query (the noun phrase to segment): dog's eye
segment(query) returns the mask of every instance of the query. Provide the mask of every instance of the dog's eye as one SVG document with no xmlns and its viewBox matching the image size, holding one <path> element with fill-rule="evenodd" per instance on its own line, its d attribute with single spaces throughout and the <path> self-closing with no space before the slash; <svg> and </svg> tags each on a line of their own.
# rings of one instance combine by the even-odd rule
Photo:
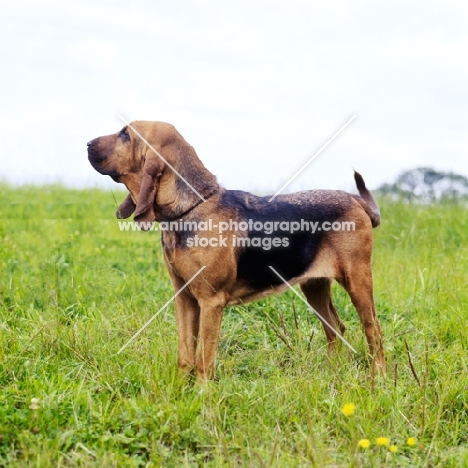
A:
<svg viewBox="0 0 468 468">
<path fill-rule="evenodd" d="M 127 130 L 127 126 L 120 131 L 118 136 L 123 140 L 127 141 L 130 140 L 130 137 Z"/>
</svg>

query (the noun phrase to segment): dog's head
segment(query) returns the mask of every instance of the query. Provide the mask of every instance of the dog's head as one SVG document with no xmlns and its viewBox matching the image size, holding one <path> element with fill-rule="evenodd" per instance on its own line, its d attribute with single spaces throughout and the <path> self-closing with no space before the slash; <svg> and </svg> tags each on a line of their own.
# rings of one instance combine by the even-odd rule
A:
<svg viewBox="0 0 468 468">
<path fill-rule="evenodd" d="M 130 193 L 120 206 L 116 214 L 118 218 L 127 218 L 134 212 L 134 219 L 143 227 L 156 220 L 160 221 L 176 219 L 219 190 L 215 176 L 204 167 L 193 149 L 171 124 L 160 122 L 134 121 L 115 134 L 99 137 L 88 142 L 88 159 L 92 166 L 101 174 L 108 175 L 117 182 L 124 183 Z"/>
</svg>

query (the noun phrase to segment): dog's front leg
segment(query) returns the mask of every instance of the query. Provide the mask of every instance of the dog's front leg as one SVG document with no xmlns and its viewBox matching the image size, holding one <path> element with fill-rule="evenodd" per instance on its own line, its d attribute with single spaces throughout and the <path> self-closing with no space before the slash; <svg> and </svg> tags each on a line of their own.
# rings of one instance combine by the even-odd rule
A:
<svg viewBox="0 0 468 468">
<path fill-rule="evenodd" d="M 200 309 L 197 300 L 186 291 L 182 291 L 176 298 L 176 317 L 178 329 L 178 364 L 179 372 L 183 375 L 189 374 L 195 366 L 196 349 L 199 330 Z"/>
<path fill-rule="evenodd" d="M 226 301 L 221 295 L 217 295 L 200 301 L 200 309 L 199 338 L 197 349 L 196 364 L 196 374 L 197 382 L 203 385 L 208 380 L 214 377 L 215 361 L 220 334 L 221 320 L 222 322 L 223 311 Z"/>
<path fill-rule="evenodd" d="M 180 291 L 175 298 L 175 305 L 178 334 L 178 365 L 179 371 L 182 376 L 189 374 L 195 367 L 195 363 L 196 349 L 199 331 L 200 309 L 198 302 L 188 289 L 185 288 L 186 284 L 174 271 L 172 268 L 168 268 L 175 290 Z"/>
</svg>

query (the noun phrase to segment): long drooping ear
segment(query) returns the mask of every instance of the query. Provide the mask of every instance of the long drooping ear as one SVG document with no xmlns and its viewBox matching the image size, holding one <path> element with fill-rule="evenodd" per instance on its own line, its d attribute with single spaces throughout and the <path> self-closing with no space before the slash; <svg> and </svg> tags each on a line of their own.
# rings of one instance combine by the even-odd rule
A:
<svg viewBox="0 0 468 468">
<path fill-rule="evenodd" d="M 119 205 L 118 209 L 115 214 L 118 219 L 126 219 L 131 216 L 131 214 L 135 211 L 136 207 L 135 203 L 134 203 L 130 193 L 128 194 L 124 201 Z"/>
<path fill-rule="evenodd" d="M 134 215 L 134 219 L 139 225 L 141 229 L 146 230 L 150 229 L 150 224 L 156 220 L 156 216 L 154 210 L 154 205 L 159 183 L 159 178 L 164 168 L 164 162 L 156 155 L 151 155 L 147 157 L 144 165 L 142 178 L 136 208 Z"/>
</svg>

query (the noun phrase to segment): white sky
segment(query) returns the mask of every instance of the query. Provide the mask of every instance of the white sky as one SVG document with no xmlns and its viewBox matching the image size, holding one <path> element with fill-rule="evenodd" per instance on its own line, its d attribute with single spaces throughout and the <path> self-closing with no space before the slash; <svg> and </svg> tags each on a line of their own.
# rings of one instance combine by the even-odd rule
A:
<svg viewBox="0 0 468 468">
<path fill-rule="evenodd" d="M 94 137 L 115 132 L 123 126 L 116 114 L 121 113 L 127 120 L 161 120 L 173 123 L 225 187 L 273 193 L 355 113 L 358 117 L 286 190 L 323 187 L 353 189 L 352 167 L 360 171 L 371 188 L 395 178 L 403 169 L 424 165 L 468 175 L 468 1 L 337 1 L 285 0 L 187 1 L 96 1 L 2 1 L 0 20 L 1 94 L 1 122 L 0 178 L 14 183 L 59 181 L 72 187 L 85 185 L 115 187 L 115 183 L 94 171 L 87 161 L 86 142 Z"/>
</svg>

